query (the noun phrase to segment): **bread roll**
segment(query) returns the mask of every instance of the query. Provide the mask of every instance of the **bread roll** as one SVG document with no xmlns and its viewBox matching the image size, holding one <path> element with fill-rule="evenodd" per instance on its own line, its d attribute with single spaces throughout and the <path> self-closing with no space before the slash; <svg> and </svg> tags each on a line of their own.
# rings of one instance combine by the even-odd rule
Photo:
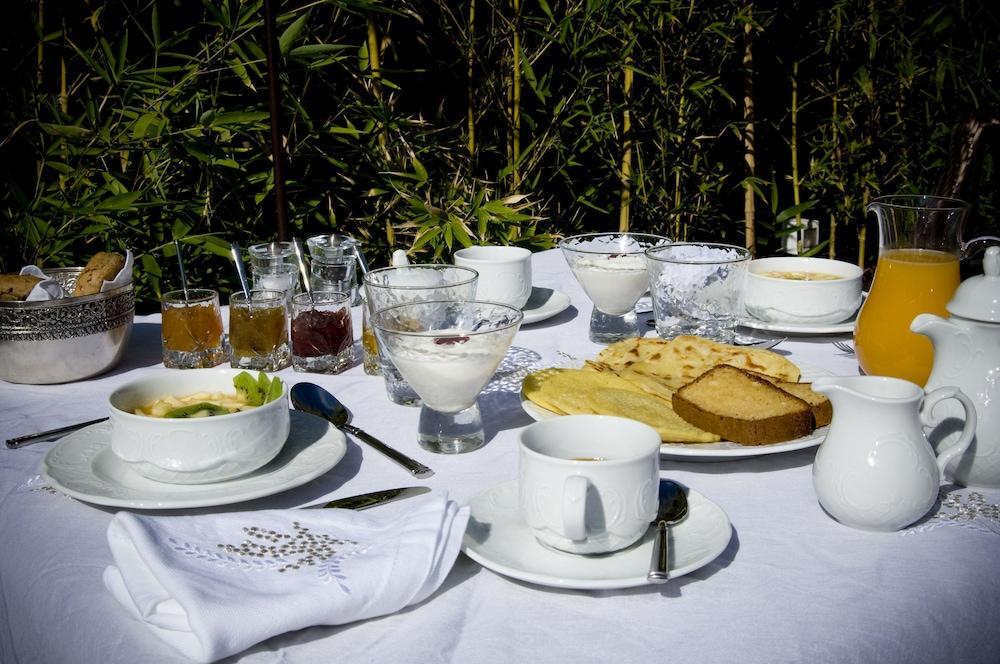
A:
<svg viewBox="0 0 1000 664">
<path fill-rule="evenodd" d="M 125 264 L 125 258 L 120 254 L 112 252 L 99 252 L 91 258 L 78 278 L 72 296 L 79 296 L 95 294 L 100 292 L 103 282 L 113 280 Z"/>
<path fill-rule="evenodd" d="M 43 280 L 33 276 L 13 274 L 0 274 L 0 301 L 24 301 L 36 284 Z"/>
</svg>

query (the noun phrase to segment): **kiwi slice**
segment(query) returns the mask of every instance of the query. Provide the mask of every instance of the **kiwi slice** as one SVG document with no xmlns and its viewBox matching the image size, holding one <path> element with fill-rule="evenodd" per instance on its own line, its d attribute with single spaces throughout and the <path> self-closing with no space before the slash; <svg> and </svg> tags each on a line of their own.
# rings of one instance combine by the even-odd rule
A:
<svg viewBox="0 0 1000 664">
<path fill-rule="evenodd" d="M 164 416 L 166 418 L 189 418 L 221 415 L 230 414 L 229 410 L 218 405 L 208 402 L 200 402 L 180 407 L 167 412 Z"/>
<path fill-rule="evenodd" d="M 264 388 L 260 385 L 259 380 L 255 378 L 249 373 L 244 371 L 235 376 L 233 382 L 237 392 L 250 406 L 259 406 L 266 402 L 267 394 Z"/>
</svg>

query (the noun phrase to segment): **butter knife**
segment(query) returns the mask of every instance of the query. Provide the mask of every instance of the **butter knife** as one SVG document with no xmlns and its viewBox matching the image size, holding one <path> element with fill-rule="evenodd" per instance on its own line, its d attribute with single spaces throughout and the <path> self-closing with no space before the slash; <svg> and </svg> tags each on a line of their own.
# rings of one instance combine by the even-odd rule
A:
<svg viewBox="0 0 1000 664">
<path fill-rule="evenodd" d="M 72 424 L 54 429 L 32 434 L 11 438 L 6 440 L 6 448 L 14 449 L 37 442 L 53 440 L 64 434 L 95 424 L 109 420 L 105 417 L 97 419 L 79 423 Z"/>
<path fill-rule="evenodd" d="M 319 504 L 308 507 L 314 507 L 362 510 L 395 501 L 423 494 L 431 491 L 430 487 L 406 487 L 379 491 L 333 500 L 325 504 Z"/>
</svg>

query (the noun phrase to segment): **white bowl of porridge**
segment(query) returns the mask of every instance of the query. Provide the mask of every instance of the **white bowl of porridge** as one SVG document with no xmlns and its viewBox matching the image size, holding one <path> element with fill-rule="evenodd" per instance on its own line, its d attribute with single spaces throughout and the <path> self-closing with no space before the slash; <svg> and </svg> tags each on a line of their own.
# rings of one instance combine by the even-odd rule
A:
<svg viewBox="0 0 1000 664">
<path fill-rule="evenodd" d="M 862 301 L 862 269 L 854 264 L 843 261 L 813 257 L 775 257 L 752 260 L 749 264 L 745 291 L 745 309 L 750 316 L 770 323 L 831 324 L 847 321 L 858 309 Z"/>
</svg>

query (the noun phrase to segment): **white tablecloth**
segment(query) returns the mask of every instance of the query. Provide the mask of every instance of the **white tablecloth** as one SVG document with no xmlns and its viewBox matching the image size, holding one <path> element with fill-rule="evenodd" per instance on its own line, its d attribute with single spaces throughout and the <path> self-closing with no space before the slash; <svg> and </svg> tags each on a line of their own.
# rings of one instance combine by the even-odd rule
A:
<svg viewBox="0 0 1000 664">
<path fill-rule="evenodd" d="M 1000 662 L 1000 523 L 988 514 L 966 519 L 931 519 L 900 533 L 867 533 L 842 526 L 821 512 L 812 487 L 811 464 L 816 450 L 801 451 L 723 463 L 662 462 L 663 475 L 681 481 L 724 507 L 735 531 L 725 553 L 703 569 L 662 586 L 602 591 L 565 591 L 536 586 L 499 576 L 461 555 L 443 588 L 423 603 L 395 615 L 337 628 L 314 628 L 274 638 L 237 657 L 245 662 L 578 662 L 582 661 L 771 662 Z M 56 443 L 41 443 L 17 450 L 0 449 L 0 662 L 172 662 L 184 660 L 126 614 L 104 588 L 100 576 L 111 560 L 105 534 L 114 510 L 92 506 L 50 491 L 37 478 L 42 455 Z M 440 456 L 421 451 L 415 439 L 418 410 L 389 403 L 380 378 L 366 376 L 359 365 L 336 377 L 282 371 L 285 381 L 315 381 L 332 390 L 354 412 L 354 423 L 432 467 L 437 473 L 425 484 L 445 489 L 461 501 L 516 476 L 518 431 L 532 421 L 521 411 L 516 391 L 493 391 L 480 400 L 489 444 L 470 455 Z M 158 315 L 138 317 L 126 358 L 112 373 L 88 381 L 54 386 L 0 385 L 0 437 L 5 438 L 103 416 L 105 397 L 123 381 L 161 370 Z M 534 256 L 534 284 L 568 293 L 575 305 L 551 320 L 522 328 L 515 341 L 522 359 L 545 365 L 565 362 L 559 352 L 587 358 L 600 349 L 586 339 L 591 306 L 556 250 Z M 352 440 L 345 459 L 329 473 L 297 489 L 222 510 L 290 507 L 395 486 L 419 483 L 387 459 Z M 790 339 L 777 348 L 795 360 L 845 375 L 858 372 L 854 359 L 836 351 L 825 337 Z M 965 503 L 979 499 L 967 490 L 955 490 L 949 500 Z M 986 504 L 1000 502 L 999 492 L 981 492 Z M 379 509 L 406 509 L 404 501 Z"/>
</svg>

